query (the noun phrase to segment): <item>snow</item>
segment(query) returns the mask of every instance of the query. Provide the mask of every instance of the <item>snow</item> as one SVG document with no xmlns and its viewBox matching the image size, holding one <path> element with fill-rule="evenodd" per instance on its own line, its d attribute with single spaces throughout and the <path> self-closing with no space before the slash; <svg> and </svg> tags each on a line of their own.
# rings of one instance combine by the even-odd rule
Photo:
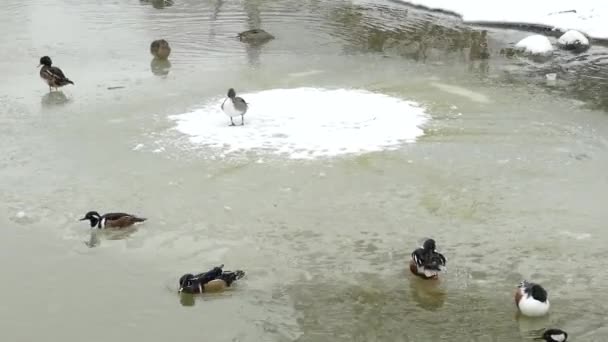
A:
<svg viewBox="0 0 608 342">
<path fill-rule="evenodd" d="M 517 49 L 522 50 L 528 53 L 536 55 L 546 55 L 552 52 L 553 48 L 552 44 L 548 38 L 542 35 L 532 35 L 525 38 L 518 42 L 515 46 Z"/>
<path fill-rule="evenodd" d="M 446 10 L 461 15 L 465 22 L 487 22 L 539 24 L 563 31 L 572 30 L 578 30 L 591 37 L 608 39 L 608 1 L 604 0 L 555 0 L 551 1 L 531 0 L 520 0 L 481 2 L 474 0 L 400 0 L 403 2 L 426 7 L 432 9 Z"/>
<path fill-rule="evenodd" d="M 395 97 L 363 90 L 349 89 L 291 88 L 293 89 L 276 89 L 247 93 L 239 93 L 249 104 L 249 109 L 245 116 L 245 126 L 229 126 L 229 119 L 221 112 L 220 105 L 225 98 L 221 97 L 206 99 L 201 108 L 188 113 L 169 116 L 176 124 L 176 130 L 188 136 L 190 144 L 186 148 L 210 148 L 205 154 L 211 158 L 220 157 L 239 151 L 253 151 L 286 156 L 292 159 L 309 159 L 396 149 L 405 143 L 411 143 L 424 134 L 422 127 L 430 118 L 423 108 L 414 102 Z M 240 123 L 240 118 L 234 122 Z"/>
<path fill-rule="evenodd" d="M 589 45 L 589 41 L 581 32 L 574 30 L 569 30 L 561 36 L 558 40 L 558 44 L 564 46 L 577 44 L 584 45 Z"/>
</svg>

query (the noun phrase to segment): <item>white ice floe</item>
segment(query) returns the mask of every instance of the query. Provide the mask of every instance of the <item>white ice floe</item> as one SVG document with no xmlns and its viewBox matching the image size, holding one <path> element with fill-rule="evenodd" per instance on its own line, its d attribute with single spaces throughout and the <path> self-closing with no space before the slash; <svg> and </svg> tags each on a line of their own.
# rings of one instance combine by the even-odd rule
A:
<svg viewBox="0 0 608 342">
<path fill-rule="evenodd" d="M 608 38 L 608 0 L 580 0 L 576 1 L 568 0 L 537 1 L 521 0 L 482 2 L 475 0 L 400 0 L 403 2 L 422 6 L 432 9 L 439 9 L 454 12 L 462 16 L 463 20 L 469 22 L 480 22 L 537 24 L 564 31 L 571 30 L 578 30 L 594 38 Z"/>
<path fill-rule="evenodd" d="M 516 49 L 520 50 L 533 55 L 548 55 L 553 51 L 553 47 L 550 41 L 546 36 L 540 35 L 532 35 L 525 38 L 520 41 L 515 45 Z"/>
<path fill-rule="evenodd" d="M 422 127 L 430 118 L 421 106 L 413 102 L 382 94 L 361 90 L 342 89 L 332 90 L 313 88 L 296 88 L 292 89 L 278 89 L 249 93 L 239 93 L 249 104 L 244 126 L 229 126 L 229 120 L 222 113 L 220 107 L 223 97 L 213 98 L 204 103 L 201 108 L 189 113 L 170 116 L 176 123 L 176 130 L 187 135 L 192 146 L 205 146 L 216 152 L 207 154 L 211 157 L 238 151 L 254 151 L 287 156 L 294 159 L 308 159 L 395 149 L 405 143 L 411 143 L 424 134 Z"/>
</svg>

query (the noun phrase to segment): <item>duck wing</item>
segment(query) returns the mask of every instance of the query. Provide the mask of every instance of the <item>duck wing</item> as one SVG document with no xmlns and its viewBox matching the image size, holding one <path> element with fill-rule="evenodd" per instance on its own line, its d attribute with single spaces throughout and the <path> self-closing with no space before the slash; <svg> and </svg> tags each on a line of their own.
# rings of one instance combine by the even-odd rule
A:
<svg viewBox="0 0 608 342">
<path fill-rule="evenodd" d="M 196 281 L 198 281 L 202 284 L 205 284 L 213 280 L 217 279 L 221 276 L 223 272 L 222 267 L 223 269 L 223 265 L 216 267 L 204 273 L 198 274 L 195 277 Z"/>
<path fill-rule="evenodd" d="M 411 255 L 412 259 L 413 259 L 417 266 L 423 266 L 425 262 L 425 258 L 424 256 L 425 252 L 424 249 L 420 248 L 419 248 L 415 250 L 414 250 Z"/>
<path fill-rule="evenodd" d="M 131 225 L 135 223 L 142 222 L 146 220 L 146 218 L 141 218 L 130 214 L 124 213 L 108 213 L 104 215 L 103 214 L 102 219 L 105 219 L 107 223 L 114 227 L 126 227 Z"/>
<path fill-rule="evenodd" d="M 115 220 L 120 219 L 124 217 L 133 217 L 135 218 L 136 216 L 130 214 L 118 212 L 116 213 L 107 213 L 102 216 L 102 218 L 104 218 L 107 220 Z"/>
<path fill-rule="evenodd" d="M 66 77 L 60 68 L 51 66 L 52 67 L 48 67 L 42 72 L 49 78 L 51 78 L 61 83 L 69 83 L 73 84 L 73 82 Z"/>
<path fill-rule="evenodd" d="M 248 104 L 243 98 L 239 97 L 235 97 L 233 102 L 236 109 L 240 111 L 246 111 L 248 107 Z"/>
</svg>

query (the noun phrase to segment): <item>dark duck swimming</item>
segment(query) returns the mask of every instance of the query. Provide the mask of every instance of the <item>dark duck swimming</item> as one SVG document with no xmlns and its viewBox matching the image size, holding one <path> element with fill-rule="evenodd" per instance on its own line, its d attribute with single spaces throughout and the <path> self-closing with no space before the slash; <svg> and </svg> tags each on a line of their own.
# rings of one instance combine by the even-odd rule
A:
<svg viewBox="0 0 608 342">
<path fill-rule="evenodd" d="M 180 277 L 178 293 L 183 293 L 194 294 L 212 292 L 220 292 L 230 287 L 235 281 L 244 277 L 245 272 L 240 270 L 232 271 L 227 271 L 223 270 L 224 265 L 221 265 L 206 272 L 194 275 L 195 274 L 185 274 Z"/>
<path fill-rule="evenodd" d="M 436 245 L 435 240 L 431 239 L 424 240 L 423 247 L 415 249 L 411 254 L 410 271 L 414 274 L 424 279 L 434 279 L 438 278 L 439 273 L 445 269 L 446 263 L 446 258 L 440 253 L 436 251 Z"/>
<path fill-rule="evenodd" d="M 541 337 L 538 337 L 534 339 L 537 340 L 543 340 L 547 342 L 566 342 L 568 338 L 568 333 L 560 329 L 556 329 L 552 328 L 545 331 Z"/>
<path fill-rule="evenodd" d="M 135 223 L 144 222 L 146 218 L 137 217 L 137 216 L 125 213 L 108 213 L 101 215 L 95 211 L 90 211 L 79 221 L 89 220 L 91 228 L 125 228 L 134 225 Z"/>
<path fill-rule="evenodd" d="M 38 67 L 43 66 L 40 70 L 40 76 L 45 82 L 49 87 L 49 91 L 52 91 L 52 87 L 56 90 L 60 87 L 70 84 L 74 85 L 74 82 L 67 78 L 64 74 L 60 68 L 52 66 L 52 59 L 48 56 L 44 56 L 40 58 L 40 63 Z"/>
</svg>

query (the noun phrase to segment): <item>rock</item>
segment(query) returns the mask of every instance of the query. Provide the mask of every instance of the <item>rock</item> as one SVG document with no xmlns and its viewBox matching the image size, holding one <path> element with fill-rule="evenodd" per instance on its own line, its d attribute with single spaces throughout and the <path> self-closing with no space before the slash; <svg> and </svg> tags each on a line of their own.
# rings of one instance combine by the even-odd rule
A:
<svg viewBox="0 0 608 342">
<path fill-rule="evenodd" d="M 523 52 L 524 54 L 540 56 L 546 56 L 551 54 L 553 50 L 553 47 L 550 41 L 546 36 L 540 35 L 533 35 L 520 40 L 515 46 L 516 50 Z"/>
<path fill-rule="evenodd" d="M 238 37 L 240 41 L 248 42 L 253 43 L 261 43 L 266 42 L 275 38 L 274 36 L 265 31 L 261 29 L 253 29 L 251 30 L 245 31 L 238 34 Z"/>
<path fill-rule="evenodd" d="M 151 43 L 150 47 L 150 51 L 152 55 L 156 58 L 161 59 L 167 59 L 171 53 L 171 49 L 168 42 L 167 41 L 163 39 L 158 39 L 160 40 L 155 40 Z"/>
<path fill-rule="evenodd" d="M 588 38 L 582 33 L 578 31 L 574 30 L 569 30 L 559 37 L 557 42 L 559 47 L 563 49 L 577 52 L 581 52 L 586 50 L 590 47 L 590 43 Z"/>
</svg>

